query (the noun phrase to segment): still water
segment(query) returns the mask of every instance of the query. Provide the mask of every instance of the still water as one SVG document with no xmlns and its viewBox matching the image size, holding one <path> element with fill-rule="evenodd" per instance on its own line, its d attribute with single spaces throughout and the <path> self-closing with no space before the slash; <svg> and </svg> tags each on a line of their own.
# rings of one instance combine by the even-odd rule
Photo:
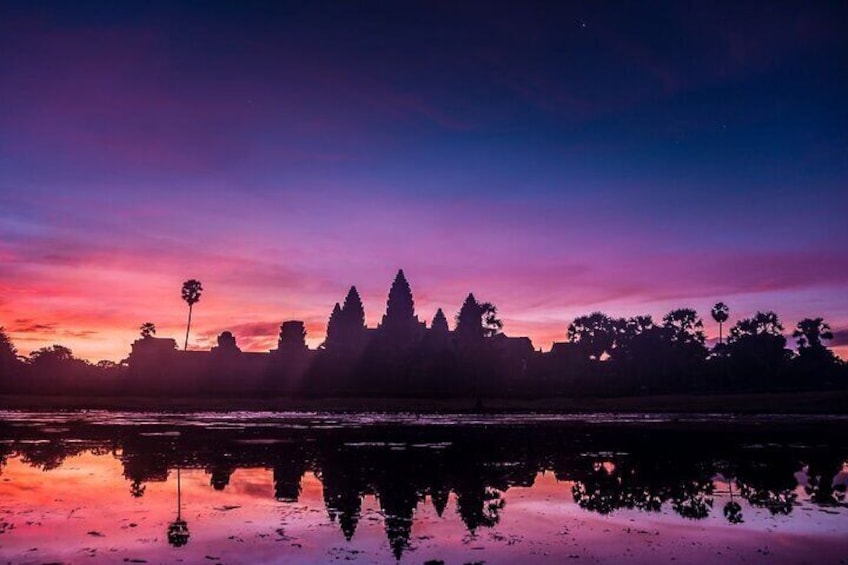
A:
<svg viewBox="0 0 848 565">
<path fill-rule="evenodd" d="M 848 563 L 848 512 L 844 489 L 848 480 L 848 418 L 691 416 L 405 415 L 297 413 L 192 413 L 0 412 L 0 561 L 20 563 L 247 563 L 270 562 L 303 563 L 657 563 Z"/>
</svg>

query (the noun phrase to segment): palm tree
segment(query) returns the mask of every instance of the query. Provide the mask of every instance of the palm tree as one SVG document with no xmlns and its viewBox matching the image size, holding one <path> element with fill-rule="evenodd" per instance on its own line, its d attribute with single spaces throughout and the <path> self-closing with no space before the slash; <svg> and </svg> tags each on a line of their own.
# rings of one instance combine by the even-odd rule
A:
<svg viewBox="0 0 848 565">
<path fill-rule="evenodd" d="M 155 325 L 151 322 L 146 322 L 140 326 L 140 334 L 143 339 L 149 338 L 156 334 L 156 330 Z"/>
<path fill-rule="evenodd" d="M 722 331 L 723 327 L 723 323 L 727 321 L 729 317 L 729 307 L 721 301 L 714 305 L 711 311 L 712 318 L 719 324 L 719 344 L 722 344 L 723 335 Z"/>
<path fill-rule="evenodd" d="M 830 326 L 820 317 L 816 318 L 806 318 L 798 323 L 792 335 L 798 341 L 799 350 L 811 349 L 814 350 L 824 349 L 823 340 L 832 340 L 834 337 Z"/>
<path fill-rule="evenodd" d="M 188 322 L 187 327 L 184 350 L 187 350 L 193 305 L 199 301 L 203 290 L 201 282 L 195 279 L 191 279 L 184 282 L 182 288 L 182 299 L 188 304 L 189 308 Z"/>
</svg>

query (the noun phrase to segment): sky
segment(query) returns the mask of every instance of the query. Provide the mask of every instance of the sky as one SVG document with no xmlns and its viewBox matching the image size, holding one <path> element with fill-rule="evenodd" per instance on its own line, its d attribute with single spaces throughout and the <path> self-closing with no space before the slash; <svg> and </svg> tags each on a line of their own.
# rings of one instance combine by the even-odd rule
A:
<svg viewBox="0 0 848 565">
<path fill-rule="evenodd" d="M 22 353 L 59 342 L 90 361 L 125 358 L 142 322 L 154 322 L 160 336 L 183 340 L 187 310 L 179 295 L 184 279 L 201 279 L 205 290 L 193 313 L 191 346 L 207 349 L 220 331 L 231 330 L 244 351 L 273 348 L 282 320 L 304 320 L 310 346 L 321 344 L 331 307 L 355 284 L 363 297 L 369 326 L 379 323 L 394 274 L 403 267 L 412 287 L 418 316 L 429 323 L 438 306 L 452 319 L 468 292 L 497 306 L 507 335 L 527 335 L 543 351 L 564 338 L 571 319 L 598 309 L 616 317 L 647 313 L 659 318 L 674 307 L 696 307 L 711 339 L 719 332 L 708 311 L 719 299 L 731 306 L 730 324 L 759 310 L 776 310 L 788 331 L 803 317 L 824 317 L 834 330 L 836 351 L 848 358 L 848 40 L 845 2 L 162 2 L 55 2 L 3 0 L 0 11 L 0 321 Z"/>
</svg>

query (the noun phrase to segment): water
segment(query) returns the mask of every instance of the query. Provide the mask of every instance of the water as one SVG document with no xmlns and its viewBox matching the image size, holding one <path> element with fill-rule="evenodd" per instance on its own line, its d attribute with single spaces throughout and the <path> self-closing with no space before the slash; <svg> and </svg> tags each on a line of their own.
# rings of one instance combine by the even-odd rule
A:
<svg viewBox="0 0 848 565">
<path fill-rule="evenodd" d="M 0 561 L 43 563 L 238 562 L 469 563 L 655 562 L 848 563 L 848 510 L 844 497 L 848 474 L 848 419 L 836 417 L 730 417 L 723 415 L 455 415 L 292 413 L 128 413 L 98 412 L 0 412 Z"/>
</svg>

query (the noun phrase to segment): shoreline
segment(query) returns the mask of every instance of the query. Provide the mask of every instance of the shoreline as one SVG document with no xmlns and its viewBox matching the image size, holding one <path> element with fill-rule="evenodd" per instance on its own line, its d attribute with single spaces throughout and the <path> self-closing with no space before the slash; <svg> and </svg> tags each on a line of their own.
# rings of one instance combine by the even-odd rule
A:
<svg viewBox="0 0 848 565">
<path fill-rule="evenodd" d="M 436 399 L 430 398 L 315 398 L 293 397 L 260 398 L 252 397 L 210 397 L 186 398 L 175 397 L 53 396 L 0 395 L 0 410 L 91 410 L 217 412 L 248 411 L 407 412 L 498 413 L 536 412 L 547 413 L 705 413 L 740 414 L 848 414 L 848 390 L 831 391 L 695 395 L 666 395 L 631 397 L 599 398 L 554 397 L 550 398 L 483 398 L 481 409 L 473 398 Z"/>
</svg>

